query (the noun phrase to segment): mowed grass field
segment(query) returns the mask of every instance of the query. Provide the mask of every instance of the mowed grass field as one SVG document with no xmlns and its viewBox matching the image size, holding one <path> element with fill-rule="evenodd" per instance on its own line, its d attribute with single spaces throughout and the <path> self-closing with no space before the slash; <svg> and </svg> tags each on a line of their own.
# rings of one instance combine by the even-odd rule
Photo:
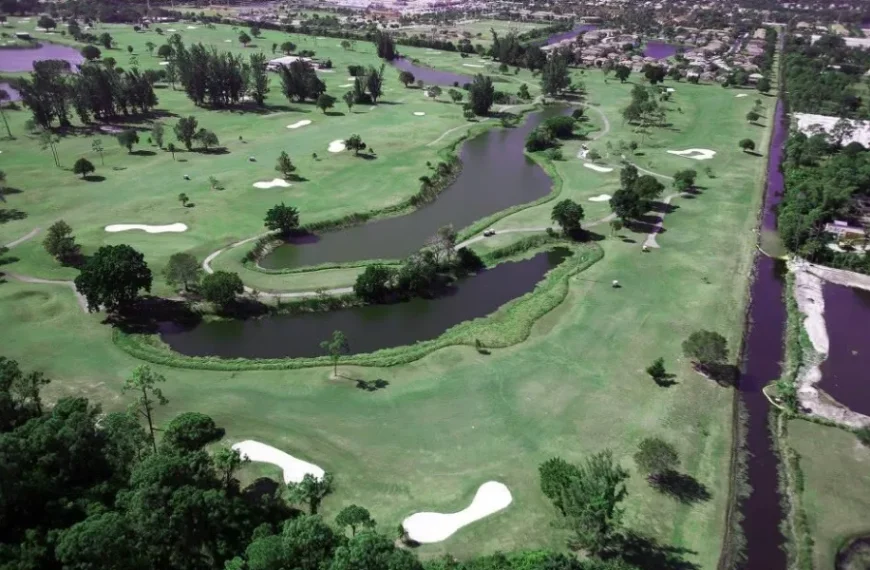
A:
<svg viewBox="0 0 870 570">
<path fill-rule="evenodd" d="M 836 554 L 850 540 L 858 536 L 870 535 L 870 497 L 866 491 L 870 486 L 870 448 L 862 445 L 854 435 L 843 430 L 804 421 L 791 421 L 788 427 L 788 443 L 800 454 L 800 465 L 804 476 L 803 502 L 814 544 L 813 553 L 813 567 L 819 570 L 834 570 Z"/>
<path fill-rule="evenodd" d="M 668 106 L 669 127 L 652 130 L 633 159 L 642 167 L 670 176 L 678 169 L 710 166 L 715 177 L 699 174 L 700 195 L 675 199 L 657 241 L 662 249 L 641 253 L 644 236 L 626 230 L 611 238 L 606 223 L 595 227 L 606 257 L 573 279 L 565 302 L 537 322 L 528 341 L 483 357 L 467 346 L 441 350 L 411 364 L 389 368 L 343 368 L 347 376 L 390 382 L 386 389 L 367 393 L 348 380 L 330 380 L 331 369 L 230 373 L 162 368 L 169 405 L 159 410 L 161 422 L 186 409 L 207 413 L 228 430 L 225 444 L 253 438 L 315 463 L 336 474 L 336 491 L 322 507 L 327 518 L 351 502 L 368 507 L 386 533 L 417 510 L 453 511 L 466 507 L 480 483 L 495 479 L 508 485 L 515 500 L 508 510 L 465 528 L 443 543 L 418 549 L 426 557 L 448 552 L 461 556 L 530 547 L 564 548 L 566 533 L 552 525 L 556 515 L 539 490 L 537 465 L 556 454 L 574 462 L 608 447 L 631 473 L 625 524 L 661 543 L 686 549 L 685 557 L 700 568 L 714 569 L 721 549 L 727 493 L 733 393 L 697 376 L 681 355 L 680 343 L 694 330 L 709 329 L 725 334 L 733 353 L 739 348 L 765 159 L 740 152 L 736 141 L 750 135 L 765 154 L 769 128 L 747 126 L 744 117 L 755 97 L 735 99 L 735 92 L 718 87 L 667 83 L 676 89 Z M 263 211 L 281 199 L 300 208 L 304 220 L 324 219 L 393 202 L 416 191 L 416 181 L 439 149 L 461 135 L 463 127 L 428 145 L 449 130 L 464 124 L 458 106 L 425 100 L 417 90 L 405 90 L 393 77 L 384 104 L 358 114 L 327 118 L 307 105 L 280 111 L 286 102 L 274 91 L 268 99 L 276 116 L 195 110 L 180 93 L 160 90 L 161 108 L 180 115 L 193 113 L 231 149 L 227 156 L 178 155 L 189 162 L 175 164 L 167 154 L 129 157 L 106 135 L 106 182 L 80 184 L 70 172 L 57 171 L 29 138 L 0 142 L 0 159 L 12 185 L 23 189 L 6 204 L 29 212 L 28 219 L 0 225 L 0 243 L 64 216 L 89 251 L 104 243 L 128 243 L 142 251 L 156 271 L 174 251 L 190 251 L 201 257 L 233 240 L 259 233 Z M 83 315 L 67 288 L 10 282 L 0 285 L 0 317 L 11 334 L 4 341 L 3 353 L 54 378 L 50 396 L 83 395 L 102 402 L 106 409 L 122 409 L 121 382 L 139 362 L 115 347 L 100 315 Z M 589 105 L 609 118 L 609 130 L 596 110 L 586 112 L 602 137 L 589 144 L 604 156 L 613 173 L 592 172 L 576 157 L 581 141 L 568 141 L 555 167 L 563 182 L 562 195 L 582 203 L 589 221 L 605 217 L 609 206 L 587 199 L 618 188 L 617 142 L 641 139 L 619 117 L 633 87 L 595 73 L 575 74 L 587 84 Z M 685 505 L 654 492 L 636 471 L 632 457 L 641 438 L 660 436 L 679 448 L 683 469 L 710 490 L 710 501 Z M 254 271 L 241 272 L 247 283 L 262 289 L 301 289 L 318 279 L 329 285 L 349 284 L 354 271 L 341 270 L 322 275 L 264 276 L 254 283 Z M 318 55 L 330 54 L 339 71 L 324 75 L 333 95 L 346 77 L 340 70 L 347 63 L 375 63 L 371 47 L 358 42 L 357 53 L 344 53 L 334 40 L 319 40 Z M 57 269 L 35 240 L 11 251 L 22 259 L 8 269 L 45 277 L 74 275 L 71 270 Z M 308 180 L 289 189 L 254 190 L 250 183 L 275 177 L 273 160 L 285 147 Z M 171 223 L 179 220 L 192 227 L 186 234 L 104 234 L 102 226 L 115 222 Z M 373 161 L 358 160 L 346 153 L 328 157 L 326 144 L 356 131 L 383 157 Z M 495 224 L 497 229 L 548 225 L 552 203 L 519 212 Z M 661 356 L 678 383 L 669 388 L 656 387 L 643 370 Z M 403 49 L 444 68 L 468 72 L 458 55 Z M 235 34 L 227 28 L 189 30 L 178 24 L 188 39 L 210 40 L 218 46 Z M 63 139 L 59 152 L 68 166 L 77 152 L 90 156 L 90 137 Z M 711 161 L 694 161 L 665 152 L 704 147 L 718 152 Z M 524 72 L 500 79 L 499 88 L 513 90 L 532 77 Z M 147 41 L 151 37 L 117 29 L 118 44 Z M 482 251 L 523 236 L 515 233 L 475 244 Z M 184 211 L 175 198 L 183 190 L 198 206 Z M 209 191 L 206 179 L 213 174 L 227 186 L 223 192 Z M 220 257 L 217 267 L 237 268 L 232 252 Z M 315 122 L 294 132 L 284 126 L 306 117 Z M 251 466 L 245 476 L 278 472 L 265 466 Z M 771 116 L 774 98 L 764 98 L 765 116 Z M 20 134 L 25 111 L 12 119 Z"/>
</svg>

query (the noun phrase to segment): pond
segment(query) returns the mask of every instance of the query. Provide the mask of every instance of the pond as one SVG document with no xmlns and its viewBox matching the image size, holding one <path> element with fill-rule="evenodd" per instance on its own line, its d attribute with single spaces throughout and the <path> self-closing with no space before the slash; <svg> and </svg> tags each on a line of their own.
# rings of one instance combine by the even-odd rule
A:
<svg viewBox="0 0 870 570">
<path fill-rule="evenodd" d="M 460 152 L 463 168 L 457 179 L 432 202 L 406 215 L 379 220 L 337 231 L 308 236 L 279 247 L 260 261 L 264 268 L 282 268 L 371 259 L 395 259 L 402 258 L 420 249 L 439 227 L 451 224 L 458 230 L 480 219 L 515 205 L 527 203 L 550 193 L 552 181 L 536 163 L 523 154 L 526 135 L 548 117 L 568 113 L 570 108 L 552 106 L 530 114 L 520 126 L 513 128 L 495 128 L 464 142 Z"/>
<path fill-rule="evenodd" d="M 826 327 L 829 339 L 829 354 L 821 366 L 822 378 L 818 386 L 836 400 L 856 412 L 870 416 L 870 366 L 870 292 L 825 282 L 823 288 Z"/>
<path fill-rule="evenodd" d="M 38 48 L 16 48 L 0 49 L 0 72 L 19 72 L 32 71 L 34 62 L 53 59 L 68 61 L 73 69 L 85 60 L 76 49 L 66 46 L 48 43 L 44 43 Z"/>
<path fill-rule="evenodd" d="M 351 353 L 365 353 L 437 338 L 448 329 L 464 321 L 488 315 L 509 301 L 531 291 L 547 272 L 572 255 L 566 248 L 557 248 L 521 261 L 506 262 L 461 280 L 445 294 L 433 299 L 419 299 L 388 305 L 370 305 L 332 311 L 270 316 L 259 319 L 215 321 L 200 324 L 188 331 L 174 324 L 164 324 L 160 338 L 176 351 L 191 356 L 217 356 L 225 358 L 258 358 L 313 357 L 325 354 L 319 345 L 336 330 L 344 332 L 348 339 Z"/>
<path fill-rule="evenodd" d="M 648 41 L 644 48 L 644 57 L 651 57 L 657 59 L 665 59 L 676 54 L 677 51 L 680 46 L 674 45 L 659 41 Z"/>
<path fill-rule="evenodd" d="M 406 58 L 400 57 L 390 62 L 393 67 L 403 71 L 408 71 L 412 73 L 416 80 L 421 80 L 427 85 L 435 84 L 449 86 L 460 86 L 473 81 L 473 76 L 460 74 L 416 65 Z M 468 62 L 474 62 L 474 59 L 468 58 Z"/>
</svg>

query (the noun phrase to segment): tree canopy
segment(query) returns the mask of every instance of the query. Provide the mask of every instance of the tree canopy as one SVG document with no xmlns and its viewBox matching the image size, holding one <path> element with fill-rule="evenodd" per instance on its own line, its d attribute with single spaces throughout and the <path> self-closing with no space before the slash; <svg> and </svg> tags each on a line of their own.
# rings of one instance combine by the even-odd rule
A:
<svg viewBox="0 0 870 570">
<path fill-rule="evenodd" d="M 110 311 L 115 311 L 131 304 L 137 299 L 140 291 L 151 292 L 152 274 L 146 263 L 142 254 L 126 244 L 114 246 L 102 246 L 86 261 L 75 281 L 76 289 L 86 298 L 89 311 L 98 311 L 101 305 Z"/>
</svg>

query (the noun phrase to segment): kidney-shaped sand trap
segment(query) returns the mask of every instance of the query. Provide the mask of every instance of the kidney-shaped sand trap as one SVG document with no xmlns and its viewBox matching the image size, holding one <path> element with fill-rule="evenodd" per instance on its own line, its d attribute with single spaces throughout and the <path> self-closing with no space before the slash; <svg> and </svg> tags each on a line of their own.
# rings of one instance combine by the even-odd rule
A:
<svg viewBox="0 0 870 570">
<path fill-rule="evenodd" d="M 312 120 L 301 120 L 287 126 L 288 129 L 296 129 L 311 124 Z"/>
<path fill-rule="evenodd" d="M 739 98 L 748 97 L 748 94 L 743 93 L 735 95 L 735 98 Z"/>
<path fill-rule="evenodd" d="M 160 233 L 173 232 L 175 233 L 187 231 L 188 227 L 185 223 L 174 223 L 173 224 L 163 225 L 128 224 L 115 224 L 106 226 L 104 231 L 112 233 L 133 230 L 142 230 L 148 233 Z"/>
<path fill-rule="evenodd" d="M 609 201 L 612 197 L 611 195 L 607 194 L 602 194 L 588 198 L 589 201 L 596 202 L 602 202 Z"/>
<path fill-rule="evenodd" d="M 408 534 L 409 538 L 419 543 L 433 543 L 445 540 L 461 528 L 506 508 L 512 501 L 511 493 L 505 485 L 499 482 L 489 481 L 480 486 L 471 503 L 467 508 L 455 513 L 420 512 L 407 517 L 402 524 Z"/>
<path fill-rule="evenodd" d="M 328 150 L 330 152 L 337 153 L 345 150 L 345 144 L 343 139 L 339 139 L 329 143 Z"/>
<path fill-rule="evenodd" d="M 416 116 L 424 116 L 427 114 L 424 112 L 418 112 L 420 111 L 412 113 Z"/>
<path fill-rule="evenodd" d="M 261 189 L 266 189 L 276 187 L 289 187 L 292 185 L 283 179 L 276 178 L 270 181 L 261 181 L 253 183 L 253 187 Z"/>
<path fill-rule="evenodd" d="M 271 446 L 252 440 L 246 440 L 233 445 L 232 449 L 239 451 L 241 456 L 252 461 L 268 463 L 278 466 L 282 469 L 285 483 L 297 483 L 302 481 L 305 474 L 310 474 L 318 479 L 324 477 L 324 470 L 318 466 L 296 458 Z"/>
<path fill-rule="evenodd" d="M 717 152 L 709 149 L 693 148 L 679 151 L 671 150 L 667 150 L 668 153 L 696 160 L 707 160 L 712 159 Z"/>
<path fill-rule="evenodd" d="M 588 168 L 595 171 L 605 173 L 613 172 L 613 168 L 599 166 L 591 163 L 584 163 L 584 167 Z"/>
</svg>

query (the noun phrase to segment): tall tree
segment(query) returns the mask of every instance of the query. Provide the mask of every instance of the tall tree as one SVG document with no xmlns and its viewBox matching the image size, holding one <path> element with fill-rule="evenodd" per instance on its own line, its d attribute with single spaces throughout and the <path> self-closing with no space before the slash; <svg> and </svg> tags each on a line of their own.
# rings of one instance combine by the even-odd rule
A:
<svg viewBox="0 0 870 570">
<path fill-rule="evenodd" d="M 319 478 L 307 472 L 299 483 L 288 483 L 288 491 L 292 502 L 299 503 L 307 503 L 309 510 L 309 514 L 316 515 L 322 501 L 326 496 L 332 492 L 332 485 L 333 477 L 331 473 L 325 472 L 323 476 Z"/>
<path fill-rule="evenodd" d="M 262 106 L 269 90 L 269 80 L 267 74 L 267 62 L 265 54 L 259 52 L 250 55 L 249 61 L 250 73 L 251 96 L 258 105 Z"/>
<path fill-rule="evenodd" d="M 7 139 L 12 139 L 14 138 L 11 132 L 6 114 L 4 107 L 5 103 L 11 99 L 9 92 L 4 89 L 0 88 L 0 118 L 2 118 L 7 134 Z"/>
<path fill-rule="evenodd" d="M 226 308 L 236 300 L 236 297 L 244 292 L 244 284 L 236 272 L 216 271 L 206 275 L 203 279 L 200 288 L 205 300 L 221 307 Z"/>
<path fill-rule="evenodd" d="M 150 292 L 152 281 L 152 274 L 146 263 L 142 254 L 126 244 L 114 246 L 102 246 L 88 259 L 75 279 L 76 289 L 86 298 L 89 311 L 99 310 L 100 306 L 105 306 L 107 310 L 114 311 L 128 306 L 137 299 L 140 289 Z"/>
<path fill-rule="evenodd" d="M 541 74 L 541 84 L 542 92 L 546 95 L 554 96 L 561 92 L 569 86 L 571 82 L 568 70 L 568 59 L 560 53 L 556 53 L 548 59 L 543 68 Z"/>
<path fill-rule="evenodd" d="M 131 376 L 126 379 L 122 388 L 122 392 L 132 392 L 135 396 L 135 401 L 130 404 L 130 412 L 142 417 L 147 421 L 148 431 L 153 451 L 157 453 L 157 444 L 155 436 L 154 417 L 155 406 L 167 405 L 168 400 L 157 385 L 166 381 L 164 376 L 155 372 L 147 365 L 139 365 L 133 372 Z"/>
<path fill-rule="evenodd" d="M 675 448 L 669 443 L 657 437 L 643 439 L 638 446 L 638 450 L 634 455 L 634 459 L 640 471 L 652 479 L 674 469 L 679 465 L 679 456 Z"/>
<path fill-rule="evenodd" d="M 476 115 L 481 116 L 486 115 L 489 111 L 494 101 L 494 96 L 495 90 L 491 78 L 477 73 L 469 89 L 469 98 L 471 109 Z"/>
<path fill-rule="evenodd" d="M 43 242 L 43 245 L 47 253 L 62 263 L 67 263 L 77 258 L 80 252 L 80 248 L 75 242 L 75 238 L 72 234 L 72 229 L 65 221 L 59 220 L 50 226 Z"/>
<path fill-rule="evenodd" d="M 280 231 L 282 234 L 287 235 L 299 226 L 299 218 L 298 211 L 295 207 L 287 206 L 283 203 L 274 206 L 267 211 L 264 223 L 265 227 L 272 231 Z"/>
<path fill-rule="evenodd" d="M 401 71 L 398 76 L 399 80 L 406 88 L 414 83 L 416 79 L 413 73 L 409 71 Z"/>
<path fill-rule="evenodd" d="M 185 252 L 178 252 L 171 255 L 163 271 L 163 275 L 167 283 L 171 286 L 183 285 L 185 291 L 188 291 L 190 285 L 199 283 L 203 271 L 202 267 L 192 254 Z"/>
<path fill-rule="evenodd" d="M 569 199 L 564 199 L 556 204 L 552 209 L 551 220 L 559 224 L 562 228 L 563 232 L 568 233 L 574 232 L 581 229 L 581 223 L 584 217 L 584 212 L 581 205 Z"/>
<path fill-rule="evenodd" d="M 356 536 L 357 527 L 361 527 L 369 529 L 375 527 L 375 521 L 373 520 L 369 511 L 363 507 L 352 504 L 342 509 L 336 517 L 335 521 L 337 526 L 342 530 L 348 527 L 352 529 L 352 536 Z"/>
<path fill-rule="evenodd" d="M 347 338 L 343 332 L 339 330 L 335 330 L 332 334 L 331 338 L 320 343 L 320 345 L 323 350 L 327 352 L 334 365 L 334 375 L 337 376 L 337 365 L 341 355 L 349 352 L 349 344 Z"/>
<path fill-rule="evenodd" d="M 75 162 L 73 166 L 73 174 L 81 175 L 83 179 L 89 174 L 95 171 L 95 167 L 90 161 L 83 157 Z"/>
<path fill-rule="evenodd" d="M 282 151 L 277 160 L 275 170 L 281 173 L 285 179 L 290 179 L 296 170 L 296 166 L 292 162 L 286 151 Z"/>
<path fill-rule="evenodd" d="M 379 70 L 370 65 L 369 70 L 366 76 L 366 85 L 369 95 L 375 104 L 382 94 L 383 90 L 383 84 L 384 64 L 382 64 Z"/>
<path fill-rule="evenodd" d="M 390 61 L 394 60 L 397 56 L 394 39 L 387 33 L 382 31 L 377 31 L 374 37 L 374 41 L 378 57 L 385 60 Z"/>
<path fill-rule="evenodd" d="M 189 115 L 188 117 L 179 119 L 173 130 L 178 141 L 183 143 L 189 152 L 192 148 L 192 144 L 197 131 L 198 123 L 195 117 Z"/>
</svg>

